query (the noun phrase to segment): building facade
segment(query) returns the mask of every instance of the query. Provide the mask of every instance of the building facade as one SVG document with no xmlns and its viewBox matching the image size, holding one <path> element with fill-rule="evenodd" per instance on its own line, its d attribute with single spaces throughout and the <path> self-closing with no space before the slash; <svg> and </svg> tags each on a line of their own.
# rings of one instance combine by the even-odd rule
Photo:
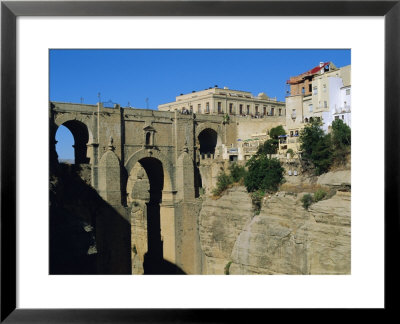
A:
<svg viewBox="0 0 400 324">
<path fill-rule="evenodd" d="M 302 128 L 308 123 L 314 120 L 322 120 L 324 132 L 329 132 L 333 120 L 338 119 L 342 119 L 347 125 L 351 126 L 351 65 L 338 68 L 331 62 L 321 62 L 319 65 L 306 72 L 291 78 L 286 82 L 290 88 L 289 94 L 286 98 L 286 128 L 288 137 L 282 140 L 282 144 L 283 150 L 290 148 L 297 150 L 299 149 L 298 137 Z"/>
<path fill-rule="evenodd" d="M 173 111 L 177 110 L 183 113 L 209 114 L 211 115 L 226 114 L 236 116 L 259 118 L 264 118 L 270 116 L 286 116 L 285 103 L 279 101 L 275 98 L 268 97 L 265 93 L 261 93 L 257 96 L 253 96 L 251 93 L 246 91 L 232 90 L 226 87 L 221 89 L 216 86 L 200 91 L 194 91 L 188 94 L 182 94 L 176 97 L 176 101 L 164 104 L 158 106 L 158 110 L 163 111 Z"/>
</svg>

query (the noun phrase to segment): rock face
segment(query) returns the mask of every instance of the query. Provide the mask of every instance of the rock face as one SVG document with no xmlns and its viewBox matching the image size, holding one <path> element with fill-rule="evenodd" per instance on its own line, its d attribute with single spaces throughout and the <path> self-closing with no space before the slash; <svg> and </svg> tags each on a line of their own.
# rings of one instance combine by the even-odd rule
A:
<svg viewBox="0 0 400 324">
<path fill-rule="evenodd" d="M 208 197 L 203 203 L 199 218 L 199 231 L 201 248 L 205 256 L 203 264 L 203 269 L 206 274 L 223 274 L 225 266 L 230 260 L 233 247 L 239 235 L 253 216 L 252 205 L 251 200 L 244 187 L 235 187 L 227 190 L 226 194 L 216 201 Z"/>
<path fill-rule="evenodd" d="M 200 214 L 199 227 L 201 246 L 205 256 L 204 274 L 223 274 L 225 266 L 229 265 L 229 274 L 351 274 L 351 193 L 340 191 L 328 199 L 322 200 L 311 205 L 307 211 L 303 208 L 301 200 L 304 193 L 296 194 L 285 192 L 280 192 L 264 200 L 259 215 L 254 215 L 250 198 L 244 187 L 237 187 L 228 190 L 224 196 L 217 200 L 206 199 Z M 322 179 L 317 179 L 320 183 L 332 187 L 350 187 L 350 173 L 345 171 L 340 171 L 333 174 L 328 174 Z"/>
<path fill-rule="evenodd" d="M 339 171 L 329 172 L 318 177 L 317 184 L 328 186 L 351 186 L 351 171 L 349 170 L 343 170 Z"/>
<path fill-rule="evenodd" d="M 237 239 L 232 254 L 232 263 L 230 267 L 230 274 L 350 274 L 350 263 L 351 259 L 350 248 L 351 239 L 350 234 L 350 193 L 337 194 L 330 199 L 324 200 L 312 205 L 308 211 L 304 210 L 299 199 L 303 195 L 293 196 L 282 192 L 267 201 L 260 214 L 254 217 Z"/>
</svg>

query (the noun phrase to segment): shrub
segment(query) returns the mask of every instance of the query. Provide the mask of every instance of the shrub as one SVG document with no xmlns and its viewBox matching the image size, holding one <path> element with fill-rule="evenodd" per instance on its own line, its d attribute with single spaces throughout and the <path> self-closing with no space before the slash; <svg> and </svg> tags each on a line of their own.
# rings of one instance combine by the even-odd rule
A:
<svg viewBox="0 0 400 324">
<path fill-rule="evenodd" d="M 292 159 L 294 155 L 294 152 L 290 147 L 287 151 L 287 154 L 291 154 L 290 155 Z"/>
<path fill-rule="evenodd" d="M 257 201 L 261 201 L 261 199 L 265 196 L 266 192 L 265 191 L 260 189 L 260 190 L 255 191 L 251 193 L 252 200 Z"/>
<path fill-rule="evenodd" d="M 233 182 L 240 182 L 245 177 L 246 173 L 245 167 L 241 166 L 240 167 L 237 163 L 233 163 L 233 164 L 229 166 L 230 175 L 231 175 Z"/>
<path fill-rule="evenodd" d="M 258 190 L 271 191 L 271 192 L 276 191 L 283 180 L 283 175 L 284 171 L 279 160 L 275 158 L 271 159 L 264 155 L 254 156 L 249 160 L 247 164 L 248 168 L 248 172 L 246 174 L 244 182 L 248 192 L 253 192 Z"/>
<path fill-rule="evenodd" d="M 314 202 L 317 202 L 323 199 L 327 196 L 327 192 L 323 191 L 325 190 L 319 189 L 314 193 L 314 199 L 313 197 Z"/>
<path fill-rule="evenodd" d="M 225 266 L 224 271 L 225 275 L 229 275 L 230 274 L 229 271 L 232 261 L 229 261 Z"/>
<path fill-rule="evenodd" d="M 213 190 L 213 194 L 214 196 L 218 196 L 225 190 L 233 183 L 233 181 L 232 177 L 228 175 L 224 172 L 221 172 L 218 177 L 217 182 L 217 187 Z"/>
<path fill-rule="evenodd" d="M 303 205 L 303 206 L 307 211 L 309 207 L 310 207 L 313 202 L 313 196 L 312 198 L 311 194 L 305 194 L 301 199 L 301 201 Z"/>
</svg>

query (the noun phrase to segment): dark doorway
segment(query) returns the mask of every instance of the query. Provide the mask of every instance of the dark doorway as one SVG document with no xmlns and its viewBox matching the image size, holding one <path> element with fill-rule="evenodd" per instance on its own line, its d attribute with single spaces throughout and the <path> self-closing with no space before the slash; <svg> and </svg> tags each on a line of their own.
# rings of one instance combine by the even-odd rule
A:
<svg viewBox="0 0 400 324">
<path fill-rule="evenodd" d="M 215 153 L 215 149 L 217 142 L 217 132 L 212 129 L 208 129 L 203 130 L 199 135 L 198 138 L 200 145 L 200 154 L 213 154 Z"/>
</svg>

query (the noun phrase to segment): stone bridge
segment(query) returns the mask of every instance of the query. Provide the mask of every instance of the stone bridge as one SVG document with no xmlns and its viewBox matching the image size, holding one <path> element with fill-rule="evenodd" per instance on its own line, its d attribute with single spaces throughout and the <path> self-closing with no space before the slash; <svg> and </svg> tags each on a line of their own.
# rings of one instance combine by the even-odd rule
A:
<svg viewBox="0 0 400 324">
<path fill-rule="evenodd" d="M 200 172 L 201 157 L 207 156 L 218 159 L 221 144 L 232 143 L 236 141 L 235 123 L 225 125 L 222 115 L 184 115 L 177 112 L 165 112 L 141 109 L 123 108 L 117 105 L 112 108 L 104 108 L 102 104 L 94 105 L 55 102 L 51 102 L 49 111 L 50 127 L 50 153 L 51 165 L 57 161 L 55 134 L 59 126 L 63 125 L 70 130 L 74 138 L 75 164 L 84 165 L 90 170 L 90 183 L 103 199 L 116 210 L 130 224 L 131 232 L 130 252 L 125 253 L 132 273 L 164 273 L 171 269 L 178 269 L 185 273 L 198 274 L 202 272 L 201 252 L 197 228 L 198 198 L 200 188 L 206 185 L 201 179 Z"/>
</svg>

